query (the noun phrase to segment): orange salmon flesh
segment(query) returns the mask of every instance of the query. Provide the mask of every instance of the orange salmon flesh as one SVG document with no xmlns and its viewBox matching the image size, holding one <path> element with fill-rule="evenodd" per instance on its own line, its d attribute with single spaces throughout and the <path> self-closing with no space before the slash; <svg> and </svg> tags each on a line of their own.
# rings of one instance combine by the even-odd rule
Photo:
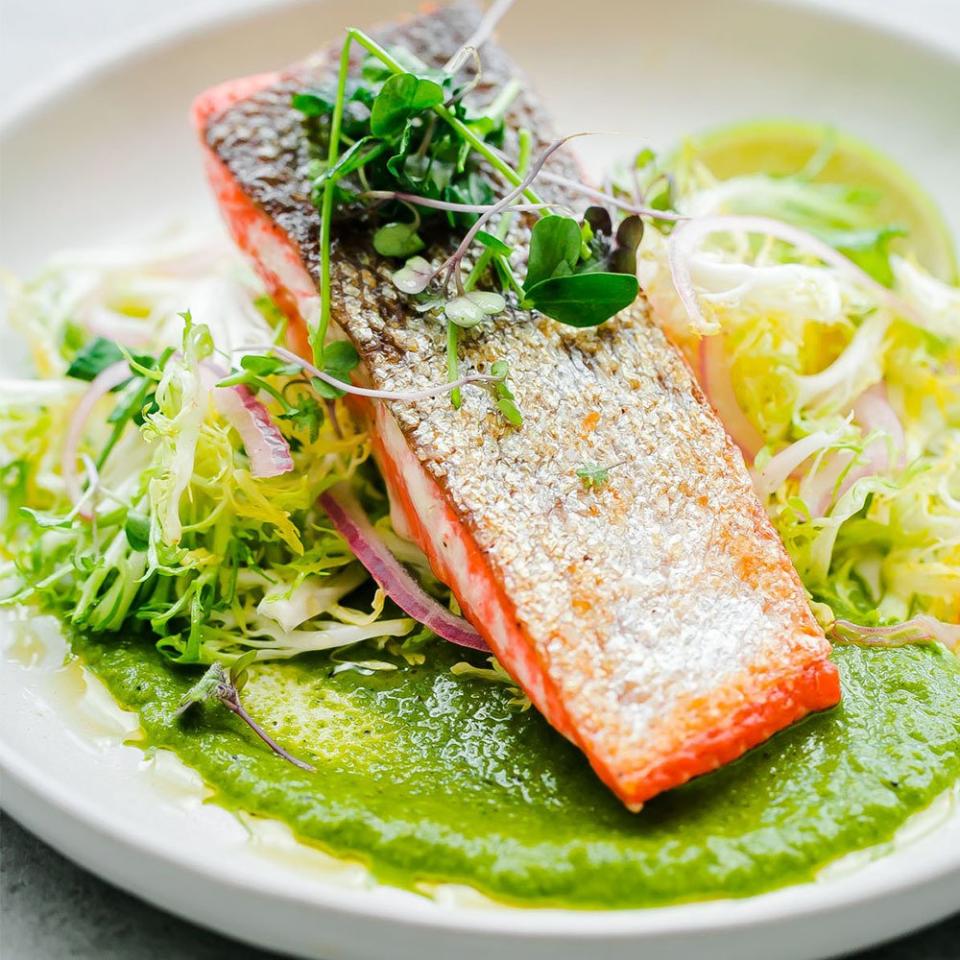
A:
<svg viewBox="0 0 960 960">
<path fill-rule="evenodd" d="M 496 359 L 507 359 L 525 425 L 517 430 L 498 418 L 486 389 L 467 386 L 460 410 L 445 395 L 422 401 L 368 401 L 355 405 L 368 424 L 400 532 L 414 540 L 494 653 L 550 723 L 583 751 L 599 776 L 633 810 L 663 791 L 726 764 L 808 713 L 836 705 L 842 693 L 828 643 L 810 612 L 802 584 L 752 489 L 746 467 L 679 355 L 658 329 L 642 301 L 599 328 L 576 330 L 515 308 L 462 334 L 460 359 L 463 372 L 487 370 Z M 307 354 L 307 328 L 318 318 L 319 216 L 311 201 L 300 119 L 289 103 L 292 91 L 328 83 L 340 49 L 290 70 L 226 83 L 201 95 L 193 108 L 208 177 L 231 234 L 291 321 L 291 344 Z M 444 322 L 411 309 L 389 280 L 397 265 L 372 251 L 370 225 L 337 222 L 334 229 L 331 287 L 333 335 L 350 339 L 361 357 L 361 381 L 384 390 L 405 390 L 445 381 Z M 382 31 L 381 41 L 407 44 L 427 63 L 441 65 L 471 31 L 476 14 L 458 5 Z M 526 85 L 507 120 L 549 141 L 550 122 Z M 478 98 L 489 97 L 516 69 L 499 49 L 487 43 Z M 586 488 L 576 471 L 587 464 L 610 464 L 607 483 Z M 438 262 L 456 244 L 448 237 L 426 253 Z M 518 218 L 516 243 L 529 232 L 530 218 Z M 549 197 L 573 206 L 577 199 L 558 191 Z M 561 158 L 552 169 L 570 173 Z"/>
</svg>

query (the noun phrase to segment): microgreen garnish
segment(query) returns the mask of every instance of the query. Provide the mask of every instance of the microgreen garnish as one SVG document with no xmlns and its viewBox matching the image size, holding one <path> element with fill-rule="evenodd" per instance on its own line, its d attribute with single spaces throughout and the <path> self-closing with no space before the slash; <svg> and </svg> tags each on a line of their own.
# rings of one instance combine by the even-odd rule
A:
<svg viewBox="0 0 960 960">
<path fill-rule="evenodd" d="M 669 233 L 675 223 L 687 218 L 675 212 L 675 182 L 672 174 L 662 168 L 655 152 L 648 147 L 639 151 L 630 163 L 614 171 L 608 193 L 597 193 L 595 197 L 630 212 L 647 216 L 661 232 Z"/>
<path fill-rule="evenodd" d="M 585 489 L 590 489 L 600 487 L 607 483 L 609 479 L 609 469 L 595 464 L 588 464 L 576 470 L 576 476 L 580 479 L 582 484 Z"/>
<path fill-rule="evenodd" d="M 570 275 L 579 260 L 581 251 L 581 228 L 573 218 L 563 216 L 551 215 L 543 218 L 535 224 L 531 236 L 525 285 L 531 287 L 549 278 Z"/>
<path fill-rule="evenodd" d="M 280 390 L 270 382 L 269 377 L 278 376 L 296 376 L 300 372 L 298 368 L 275 357 L 252 354 L 241 357 L 239 370 L 234 370 L 228 377 L 221 379 L 216 385 L 219 389 L 236 386 L 246 386 L 253 392 L 265 391 L 280 403 L 286 413 L 290 405 Z"/>
<path fill-rule="evenodd" d="M 370 113 L 370 131 L 373 136 L 385 139 L 400 135 L 406 130 L 408 122 L 415 116 L 443 103 L 445 99 L 444 87 L 435 81 L 412 73 L 396 73 L 387 79 L 374 99 Z"/>
<path fill-rule="evenodd" d="M 112 341 L 101 337 L 97 337 L 86 344 L 74 357 L 66 372 L 65 376 L 89 382 L 94 380 L 96 376 L 108 367 L 124 359 L 124 355 L 119 346 Z"/>
<path fill-rule="evenodd" d="M 487 249 L 494 255 L 507 257 L 511 256 L 513 252 L 513 248 L 508 245 L 500 238 L 483 230 L 479 230 L 476 235 L 475 240 Z"/>
<path fill-rule="evenodd" d="M 513 304 L 536 310 L 557 321 L 578 327 L 598 325 L 628 306 L 638 295 L 635 252 L 643 231 L 638 216 L 627 217 L 616 229 L 608 211 L 590 214 L 583 222 L 538 197 L 534 185 L 552 155 L 570 139 L 555 140 L 531 161 L 529 132 L 519 131 L 518 165 L 513 166 L 501 151 L 505 138 L 504 118 L 521 85 L 511 80 L 483 107 L 468 96 L 477 85 L 483 65 L 472 41 L 459 50 L 442 69 L 429 68 L 407 49 L 385 49 L 360 30 L 346 32 L 335 88 L 300 91 L 293 98 L 314 156 L 313 195 L 320 212 L 320 318 L 310 334 L 316 366 L 322 365 L 330 319 L 331 228 L 335 216 L 368 221 L 373 245 L 380 255 L 405 261 L 392 275 L 398 291 L 419 301 L 413 305 L 448 323 L 447 361 L 449 381 L 459 380 L 458 329 L 471 328 Z M 521 259 L 506 240 L 513 216 L 519 210 L 542 214 L 533 229 L 526 278 L 517 277 L 513 263 Z M 422 255 L 428 231 L 442 222 L 464 234 L 454 254 L 437 265 Z M 481 44 L 509 4 L 504 1 L 493 8 L 477 35 Z M 463 277 L 462 264 L 476 246 L 481 249 L 468 276 Z M 369 56 L 359 65 L 352 53 L 357 46 Z M 498 396 L 498 406 L 509 408 L 510 396 Z M 461 402 L 458 388 L 450 392 L 454 407 Z M 506 418 L 512 422 L 520 418 L 514 407 Z M 610 195 L 611 206 L 624 206 Z"/>
<path fill-rule="evenodd" d="M 463 103 L 463 83 L 454 72 L 430 70 L 407 50 L 388 51 L 360 30 L 349 29 L 342 49 L 335 91 L 309 91 L 295 95 L 293 105 L 304 114 L 306 133 L 317 157 L 314 196 L 321 213 L 321 308 L 318 326 L 311 333 L 315 361 L 321 359 L 330 318 L 330 244 L 334 211 L 362 201 L 361 194 L 373 190 L 403 191 L 433 199 L 476 204 L 489 203 L 494 193 L 488 180 L 481 176 L 480 158 L 513 184 L 521 179 L 494 147 L 502 143 L 503 115 L 510 104 L 498 100 L 495 111 L 479 116 L 471 115 Z M 350 76 L 354 43 L 371 55 L 357 76 Z M 533 203 L 541 202 L 529 189 L 526 197 Z"/>
<path fill-rule="evenodd" d="M 323 424 L 325 416 L 329 416 L 332 424 L 336 427 L 337 423 L 336 418 L 330 414 L 332 412 L 307 392 L 303 396 L 299 397 L 295 406 L 285 412 L 278 415 L 280 419 L 291 423 L 297 432 L 307 435 L 311 443 L 316 442 Z"/>
<path fill-rule="evenodd" d="M 498 314 L 504 310 L 506 304 L 503 295 L 486 291 L 471 291 L 447 301 L 444 307 L 444 311 L 448 320 L 462 328 L 471 328 L 483 320 L 485 316 Z"/>
<path fill-rule="evenodd" d="M 609 481 L 609 477 L 610 471 L 622 465 L 624 461 L 604 466 L 593 463 L 588 463 L 579 468 L 575 471 L 576 475 L 579 479 L 584 489 L 597 489 L 606 485 Z"/>
<path fill-rule="evenodd" d="M 596 326 L 631 304 L 640 290 L 635 276 L 636 264 L 635 251 L 642 237 L 642 221 L 635 215 L 621 221 L 614 239 L 610 214 L 604 208 L 590 207 L 581 226 L 571 217 L 553 215 L 542 218 L 535 224 L 531 238 L 527 275 L 524 283 L 522 307 L 537 309 L 556 320 L 577 327 Z"/>
<path fill-rule="evenodd" d="M 301 91 L 292 96 L 292 106 L 306 117 L 321 117 L 331 112 L 333 108 L 333 102 L 323 94 L 317 91 Z"/>
<path fill-rule="evenodd" d="M 394 285 L 402 292 L 411 295 L 422 293 L 430 283 L 434 273 L 433 269 L 428 261 L 421 257 L 416 256 L 409 259 L 402 268 L 394 273 L 392 279 Z"/>
<path fill-rule="evenodd" d="M 523 423 L 523 417 L 515 402 L 515 397 L 508 383 L 509 373 L 509 367 L 507 361 L 499 360 L 494 363 L 491 368 L 491 374 L 498 378 L 494 385 L 494 392 L 497 408 L 505 419 L 513 426 L 519 428 Z"/>
<path fill-rule="evenodd" d="M 623 274 L 601 273 L 583 273 L 570 276 L 546 280 L 525 292 L 524 307 L 537 309 L 556 320 L 575 327 L 589 327 L 601 324 L 631 304 L 636 298 L 639 289 L 636 277 Z"/>
<path fill-rule="evenodd" d="M 237 716 L 278 756 L 305 771 L 316 772 L 313 766 L 293 756 L 276 742 L 245 709 L 240 699 L 240 692 L 247 679 L 247 669 L 252 661 L 256 659 L 256 651 L 250 651 L 235 662 L 228 671 L 218 662 L 213 663 L 194 685 L 188 690 L 175 711 L 175 717 L 180 717 L 194 706 L 213 701 L 221 704 Z"/>
<path fill-rule="evenodd" d="M 454 391 L 458 388 L 469 383 L 488 383 L 498 379 L 492 375 L 476 373 L 459 377 L 456 381 L 443 384 L 408 390 L 383 390 L 358 386 L 345 377 L 336 377 L 287 349 L 275 344 L 264 344 L 241 348 L 245 351 L 250 350 L 263 351 L 265 355 L 279 358 L 301 370 L 309 376 L 311 386 L 316 388 L 319 381 L 343 393 L 381 400 L 417 401 Z"/>
<path fill-rule="evenodd" d="M 312 373 L 293 355 L 284 350 L 282 356 L 251 353 L 240 358 L 240 367 L 218 382 L 217 387 L 245 386 L 254 393 L 267 392 L 280 406 L 279 418 L 291 423 L 298 431 L 309 435 L 311 443 L 315 441 L 326 416 L 337 426 L 326 403 L 344 395 L 344 390 Z M 325 351 L 320 372 L 338 382 L 349 383 L 350 374 L 359 365 L 359 357 L 354 347 L 347 341 L 338 340 L 330 343 Z M 284 378 L 288 381 L 281 388 L 270 379 L 277 377 Z M 325 402 L 323 406 L 318 401 L 318 397 Z"/>
<path fill-rule="evenodd" d="M 322 370 L 330 376 L 338 380 L 345 382 L 349 381 L 351 372 L 359 366 L 359 355 L 351 343 L 340 340 L 328 344 L 324 352 Z M 345 395 L 343 390 L 315 377 L 311 383 L 318 394 L 327 399 L 335 399 Z"/>
<path fill-rule="evenodd" d="M 408 258 L 424 248 L 424 242 L 417 232 L 416 224 L 399 223 L 395 222 L 380 227 L 373 235 L 373 245 L 377 252 L 383 256 Z"/>
</svg>

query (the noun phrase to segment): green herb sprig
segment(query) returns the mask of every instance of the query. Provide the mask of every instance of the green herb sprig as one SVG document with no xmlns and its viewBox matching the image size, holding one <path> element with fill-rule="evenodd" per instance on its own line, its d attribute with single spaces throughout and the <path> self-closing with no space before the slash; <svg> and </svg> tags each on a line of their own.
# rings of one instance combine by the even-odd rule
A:
<svg viewBox="0 0 960 960">
<path fill-rule="evenodd" d="M 245 386 L 254 393 L 265 391 L 280 405 L 279 418 L 291 423 L 295 428 L 308 434 L 311 442 L 315 443 L 326 414 L 336 429 L 338 421 L 330 408 L 331 402 L 345 394 L 342 390 L 316 377 L 304 378 L 302 367 L 282 357 L 259 354 L 248 354 L 241 357 L 239 368 L 217 383 L 217 387 Z M 348 341 L 338 340 L 327 345 L 320 369 L 338 380 L 349 382 L 350 374 L 359 366 L 359 354 Z M 287 382 L 280 388 L 270 378 L 287 378 Z M 317 397 L 324 401 L 325 411 L 317 401 Z"/>
<path fill-rule="evenodd" d="M 477 80 L 461 81 L 458 67 L 475 55 L 464 48 L 441 70 L 429 68 L 404 48 L 387 50 L 360 30 L 349 29 L 342 48 L 335 88 L 298 92 L 292 105 L 302 113 L 306 135 L 315 153 L 313 195 L 320 212 L 321 306 L 318 324 L 310 333 L 316 363 L 321 364 L 330 320 L 330 266 L 332 227 L 335 217 L 370 220 L 373 245 L 381 255 L 406 260 L 393 279 L 400 292 L 422 300 L 446 319 L 449 380 L 458 379 L 458 332 L 504 310 L 510 301 L 524 309 L 535 309 L 557 321 L 580 327 L 599 325 L 632 303 L 640 290 L 635 275 L 635 251 L 643 230 L 638 216 L 627 217 L 614 234 L 609 213 L 594 207 L 582 222 L 543 201 L 533 187 L 549 157 L 567 141 L 554 141 L 536 160 L 529 161 L 530 134 L 520 130 L 520 163 L 512 167 L 500 150 L 505 138 L 504 117 L 520 86 L 514 81 L 506 85 L 484 111 L 475 112 L 464 99 Z M 508 226 L 515 208 L 545 213 L 534 226 L 525 279 L 518 278 L 512 266 L 516 254 L 506 242 L 508 229 L 483 229 L 496 216 Z M 426 247 L 424 231 L 440 222 L 465 232 L 455 254 L 436 268 L 418 254 Z M 461 275 L 462 262 L 475 244 L 483 248 L 467 278 Z M 370 56 L 357 67 L 353 55 L 356 46 Z M 497 200 L 497 176 L 507 183 L 507 191 Z M 456 389 L 450 397 L 456 407 L 462 398 Z M 438 294 L 426 293 L 428 286 L 439 283 Z"/>
<path fill-rule="evenodd" d="M 342 49 L 335 91 L 307 91 L 294 95 L 293 105 L 305 115 L 308 137 L 318 153 L 317 175 L 314 180 L 314 199 L 320 209 L 321 305 L 319 324 L 310 334 L 315 360 L 321 360 L 330 319 L 330 271 L 331 231 L 335 208 L 353 205 L 364 191 L 387 188 L 451 202 L 482 204 L 492 200 L 492 188 L 481 172 L 474 153 L 514 186 L 521 179 L 494 147 L 503 137 L 503 116 L 510 104 L 501 98 L 495 112 L 473 117 L 464 105 L 461 85 L 453 73 L 428 68 L 406 50 L 388 51 L 362 31 L 349 29 Z M 350 78 L 353 45 L 357 44 L 372 57 L 362 65 L 360 78 Z M 533 204 L 541 201 L 529 188 L 524 193 Z M 343 185 L 346 178 L 353 176 L 357 189 Z M 407 233 L 408 243 L 415 244 L 414 233 Z M 325 162 L 318 160 L 326 143 Z"/>
<path fill-rule="evenodd" d="M 527 309 L 536 309 L 555 320 L 579 328 L 599 325 L 631 304 L 639 292 L 636 276 L 636 251 L 643 234 L 643 222 L 636 214 L 622 220 L 613 239 L 610 214 L 602 208 L 590 207 L 581 225 L 572 218 L 551 215 L 538 220 L 533 229 L 521 305 Z"/>
<path fill-rule="evenodd" d="M 93 463 L 97 471 L 101 470 L 129 424 L 140 426 L 144 420 L 155 408 L 156 387 L 165 366 L 174 351 L 168 348 L 157 357 L 146 355 L 132 355 L 113 341 L 97 336 L 76 353 L 66 372 L 66 376 L 88 382 L 94 379 L 109 366 L 127 360 L 132 375 L 113 390 L 119 394 L 119 400 L 106 419 L 112 430 Z"/>
<path fill-rule="evenodd" d="M 621 461 L 605 466 L 594 463 L 588 463 L 574 471 L 584 490 L 595 490 L 606 486 L 610 478 L 610 471 L 623 465 L 626 461 Z"/>
<path fill-rule="evenodd" d="M 228 672 L 220 662 L 213 663 L 194 685 L 188 690 L 175 711 L 175 717 L 180 717 L 192 708 L 207 702 L 218 702 L 240 719 L 278 756 L 297 767 L 309 772 L 316 772 L 313 766 L 295 757 L 278 744 L 246 710 L 240 699 L 240 692 L 247 681 L 249 665 L 257 658 L 257 651 L 250 651 L 233 663 Z"/>
</svg>

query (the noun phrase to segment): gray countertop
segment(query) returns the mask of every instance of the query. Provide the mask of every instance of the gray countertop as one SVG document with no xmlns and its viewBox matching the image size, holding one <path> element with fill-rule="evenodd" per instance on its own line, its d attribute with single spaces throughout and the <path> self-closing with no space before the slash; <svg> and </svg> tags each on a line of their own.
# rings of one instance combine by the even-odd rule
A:
<svg viewBox="0 0 960 960">
<path fill-rule="evenodd" d="M 269 955 L 178 920 L 110 886 L 70 862 L 8 818 L 0 815 L 0 956 L 5 960 L 210 960 L 223 957 L 232 960 L 265 960 Z M 186 16 L 191 18 L 252 2 L 248 0 L 87 0 L 0 0 L 3 21 L 0 33 L 0 98 L 7 102 L 27 92 L 32 83 L 76 57 L 88 59 L 150 29 L 162 30 Z M 941 43 L 949 36 L 960 44 L 960 31 L 953 30 L 960 0 L 840 0 L 810 0 L 825 5 L 832 4 L 870 15 Z M 960 960 L 960 915 L 920 933 L 858 956 L 860 960 Z"/>
</svg>

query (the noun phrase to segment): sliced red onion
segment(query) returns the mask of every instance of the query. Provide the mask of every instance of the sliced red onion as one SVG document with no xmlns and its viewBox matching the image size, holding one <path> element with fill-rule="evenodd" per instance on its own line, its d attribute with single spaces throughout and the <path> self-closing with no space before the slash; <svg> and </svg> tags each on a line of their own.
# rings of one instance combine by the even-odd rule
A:
<svg viewBox="0 0 960 960">
<path fill-rule="evenodd" d="M 856 421 L 861 425 L 866 433 L 883 432 L 889 439 L 889 445 L 894 452 L 894 463 L 902 467 L 905 462 L 905 437 L 902 423 L 890 403 L 885 384 L 877 383 L 869 388 L 854 402 L 853 410 Z M 888 444 L 884 443 L 885 453 L 887 452 Z"/>
<path fill-rule="evenodd" d="M 883 473 L 895 468 L 902 468 L 905 462 L 905 439 L 901 422 L 889 402 L 885 387 L 881 382 L 866 390 L 854 403 L 853 412 L 865 435 L 880 431 L 888 436 L 875 438 L 865 449 L 862 462 L 847 472 L 837 492 L 837 498 L 841 497 L 858 479 Z"/>
<path fill-rule="evenodd" d="M 852 452 L 846 450 L 838 452 L 825 463 L 821 463 L 816 473 L 805 477 L 800 488 L 800 494 L 807 506 L 812 519 L 824 517 L 833 501 L 839 478 L 848 467 L 853 457 Z"/>
<path fill-rule="evenodd" d="M 807 232 L 781 221 L 761 216 L 730 216 L 708 216 L 686 221 L 671 234 L 669 242 L 669 262 L 674 285 L 690 317 L 702 324 L 708 323 L 701 310 L 692 276 L 690 263 L 694 252 L 701 241 L 714 233 L 731 232 L 763 234 L 791 244 L 798 249 L 815 256 L 866 290 L 878 301 L 900 315 L 915 319 L 914 309 L 828 244 Z"/>
<path fill-rule="evenodd" d="M 813 433 L 793 443 L 776 454 L 761 470 L 752 472 L 754 487 L 760 499 L 765 499 L 777 490 L 791 475 L 795 475 L 798 467 L 810 457 L 836 442 L 840 435 L 839 431 L 821 431 Z"/>
<path fill-rule="evenodd" d="M 854 417 L 865 436 L 881 430 L 887 437 L 877 437 L 864 449 L 861 462 L 853 465 L 854 452 L 848 451 L 837 451 L 816 475 L 808 480 L 804 493 L 812 518 L 824 516 L 834 500 L 839 500 L 859 479 L 884 473 L 895 468 L 902 468 L 905 462 L 905 440 L 902 425 L 888 399 L 885 386 L 880 382 L 867 389 L 855 402 L 853 408 Z M 891 446 L 894 454 L 891 460 Z"/>
<path fill-rule="evenodd" d="M 343 381 L 331 376 L 297 354 L 276 344 L 246 345 L 234 352 L 253 353 L 270 353 L 298 366 L 311 376 L 339 389 L 348 394 L 381 400 L 416 401 L 431 398 L 451 391 L 471 383 L 498 382 L 502 378 L 483 374 L 469 374 L 449 382 L 416 390 L 400 391 L 389 391 L 361 387 L 347 381 Z"/>
<path fill-rule="evenodd" d="M 851 640 L 860 644 L 876 646 L 901 646 L 910 644 L 939 642 L 951 651 L 960 652 L 960 625 L 948 623 L 928 615 L 922 614 L 902 622 L 885 626 L 863 626 L 844 619 L 836 619 L 831 630 L 840 640 Z"/>
<path fill-rule="evenodd" d="M 130 378 L 131 374 L 127 361 L 118 361 L 103 370 L 96 376 L 80 399 L 69 422 L 61 455 L 61 472 L 68 497 L 75 507 L 82 502 L 83 496 L 77 465 L 80 444 L 83 438 L 85 427 L 98 401 L 119 385 Z M 92 519 L 92 510 L 85 506 L 77 512 L 86 519 Z"/>
<path fill-rule="evenodd" d="M 440 637 L 457 645 L 489 653 L 488 645 L 472 626 L 464 619 L 455 615 L 424 591 L 384 544 L 348 489 L 342 484 L 320 495 L 319 502 L 354 554 L 389 597 L 406 613 L 430 629 Z"/>
<path fill-rule="evenodd" d="M 274 422 L 266 408 L 245 385 L 215 389 L 213 396 L 214 403 L 218 410 L 239 434 L 251 463 L 251 476 L 258 478 L 272 478 L 291 472 L 294 466 L 288 442 Z"/>
<path fill-rule="evenodd" d="M 257 478 L 271 478 L 291 472 L 294 468 L 289 444 L 271 417 L 267 409 L 245 385 L 217 388 L 214 384 L 212 393 L 214 404 L 219 412 L 239 434 L 251 463 L 251 475 Z M 228 375 L 228 371 L 207 359 L 203 365 L 220 380 Z"/>
<path fill-rule="evenodd" d="M 701 338 L 699 356 L 699 369 L 701 386 L 708 399 L 718 414 L 727 432 L 740 449 L 748 464 L 752 464 L 757 454 L 764 445 L 763 437 L 746 415 L 737 401 L 724 348 L 722 335 Z"/>
</svg>

